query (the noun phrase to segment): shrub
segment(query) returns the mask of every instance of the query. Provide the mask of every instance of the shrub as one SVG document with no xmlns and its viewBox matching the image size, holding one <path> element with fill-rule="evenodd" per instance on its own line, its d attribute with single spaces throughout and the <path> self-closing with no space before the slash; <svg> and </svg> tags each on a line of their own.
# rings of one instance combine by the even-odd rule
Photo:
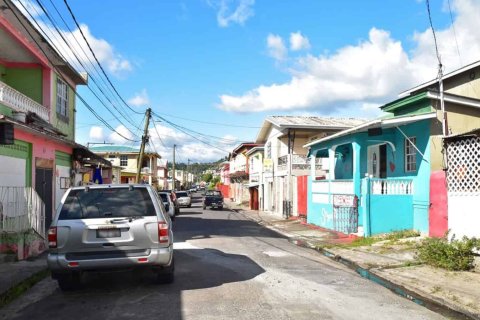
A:
<svg viewBox="0 0 480 320">
<path fill-rule="evenodd" d="M 473 268 L 474 256 L 473 250 L 476 248 L 480 248 L 480 241 L 474 238 L 463 237 L 461 240 L 457 240 L 453 235 L 451 241 L 448 241 L 448 234 L 442 238 L 428 238 L 422 241 L 417 248 L 417 255 L 420 261 L 429 265 L 453 271 L 465 271 Z"/>
</svg>

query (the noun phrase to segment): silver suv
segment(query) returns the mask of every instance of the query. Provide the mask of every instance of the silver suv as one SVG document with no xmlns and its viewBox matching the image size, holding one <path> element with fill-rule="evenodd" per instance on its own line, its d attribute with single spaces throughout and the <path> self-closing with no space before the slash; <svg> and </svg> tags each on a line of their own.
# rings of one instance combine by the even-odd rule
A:
<svg viewBox="0 0 480 320">
<path fill-rule="evenodd" d="M 148 185 L 96 185 L 70 188 L 64 195 L 53 222 L 48 231 L 49 252 L 47 262 L 53 278 L 57 280 L 60 288 L 65 291 L 79 287 L 82 272 L 114 269 L 149 268 L 156 273 L 158 282 L 163 283 L 171 283 L 174 277 L 173 238 L 172 223 L 162 203 L 154 189 Z"/>
</svg>

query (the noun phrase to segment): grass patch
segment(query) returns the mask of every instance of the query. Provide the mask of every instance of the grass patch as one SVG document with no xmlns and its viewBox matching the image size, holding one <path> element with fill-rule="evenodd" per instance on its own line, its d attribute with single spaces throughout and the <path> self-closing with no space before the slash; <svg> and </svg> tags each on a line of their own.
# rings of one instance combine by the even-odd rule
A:
<svg viewBox="0 0 480 320">
<path fill-rule="evenodd" d="M 420 261 L 426 264 L 452 271 L 466 271 L 471 270 L 474 266 L 474 249 L 480 249 L 480 239 L 463 237 L 463 238 L 459 240 L 453 237 L 449 242 L 447 234 L 444 238 L 428 238 L 423 240 L 417 247 L 417 255 Z"/>
<path fill-rule="evenodd" d="M 375 243 L 381 241 L 385 240 L 379 237 L 361 237 L 353 240 L 351 243 L 347 244 L 343 244 L 340 246 L 349 247 L 353 247 L 370 246 Z"/>
<path fill-rule="evenodd" d="M 420 233 L 418 231 L 412 230 L 400 230 L 402 231 L 397 231 L 387 234 L 386 233 L 385 240 L 389 240 L 393 241 L 406 238 L 416 237 L 420 236 Z"/>
<path fill-rule="evenodd" d="M 42 280 L 49 275 L 50 272 L 46 269 L 36 273 L 30 277 L 26 279 L 10 289 L 0 296 L 0 309 L 14 300 L 36 284 L 37 283 Z"/>
</svg>

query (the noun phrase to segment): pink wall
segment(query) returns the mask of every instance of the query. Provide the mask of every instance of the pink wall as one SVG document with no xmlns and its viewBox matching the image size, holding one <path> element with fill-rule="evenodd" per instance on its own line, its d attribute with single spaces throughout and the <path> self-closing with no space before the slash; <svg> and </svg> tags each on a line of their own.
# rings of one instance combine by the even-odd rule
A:
<svg viewBox="0 0 480 320">
<path fill-rule="evenodd" d="M 40 158 L 52 160 L 55 160 L 55 151 L 59 151 L 71 154 L 73 153 L 73 148 L 64 144 L 59 143 L 48 139 L 44 137 L 37 136 L 20 130 L 15 128 L 14 134 L 14 138 L 20 140 L 31 143 L 33 147 L 32 148 L 32 186 L 35 182 L 35 158 Z"/>
<path fill-rule="evenodd" d="M 446 182 L 446 176 L 444 171 L 437 171 L 431 173 L 430 180 L 430 204 L 431 202 L 429 213 L 429 236 L 434 237 L 442 237 L 447 232 L 448 228 L 448 200 Z"/>
</svg>

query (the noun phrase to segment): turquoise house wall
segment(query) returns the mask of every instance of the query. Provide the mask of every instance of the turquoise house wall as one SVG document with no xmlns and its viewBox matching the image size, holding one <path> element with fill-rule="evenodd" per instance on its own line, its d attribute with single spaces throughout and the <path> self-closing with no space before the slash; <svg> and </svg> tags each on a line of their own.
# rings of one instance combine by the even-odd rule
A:
<svg viewBox="0 0 480 320">
<path fill-rule="evenodd" d="M 401 132 L 395 128 L 384 129 L 382 135 L 371 137 L 366 133 L 358 133 L 343 137 L 317 145 L 312 146 L 311 155 L 337 145 L 337 150 L 344 150 L 342 145 L 347 144 L 350 151 L 345 159 L 337 159 L 335 166 L 335 177 L 341 179 L 352 178 L 353 169 L 351 173 L 347 170 L 342 171 L 342 166 L 353 168 L 353 154 L 351 150 L 351 143 L 356 142 L 361 146 L 360 155 L 360 175 L 363 179 L 357 183 L 362 184 L 361 190 L 362 194 L 358 194 L 360 200 L 359 213 L 359 226 L 364 226 L 365 229 L 371 228 L 372 234 L 406 229 L 414 229 L 424 233 L 428 233 L 429 182 L 430 178 L 430 120 L 424 120 L 399 127 L 409 137 L 417 137 L 416 146 L 424 156 L 417 151 L 416 156 L 417 170 L 413 172 L 405 172 L 405 157 L 404 150 L 405 138 Z M 369 145 L 380 144 L 384 141 L 389 141 L 395 146 L 396 152 L 393 152 L 391 145 L 387 145 L 387 178 L 410 178 L 414 180 L 414 192 L 413 196 L 377 195 L 368 195 L 364 177 L 367 172 L 367 149 Z M 333 206 L 319 203 L 313 203 L 311 191 L 309 192 L 307 222 L 315 224 L 323 227 L 330 228 L 330 224 L 326 222 L 325 217 L 333 213 Z M 309 191 L 313 182 L 309 180 Z M 367 220 L 371 224 L 366 226 Z"/>
</svg>

